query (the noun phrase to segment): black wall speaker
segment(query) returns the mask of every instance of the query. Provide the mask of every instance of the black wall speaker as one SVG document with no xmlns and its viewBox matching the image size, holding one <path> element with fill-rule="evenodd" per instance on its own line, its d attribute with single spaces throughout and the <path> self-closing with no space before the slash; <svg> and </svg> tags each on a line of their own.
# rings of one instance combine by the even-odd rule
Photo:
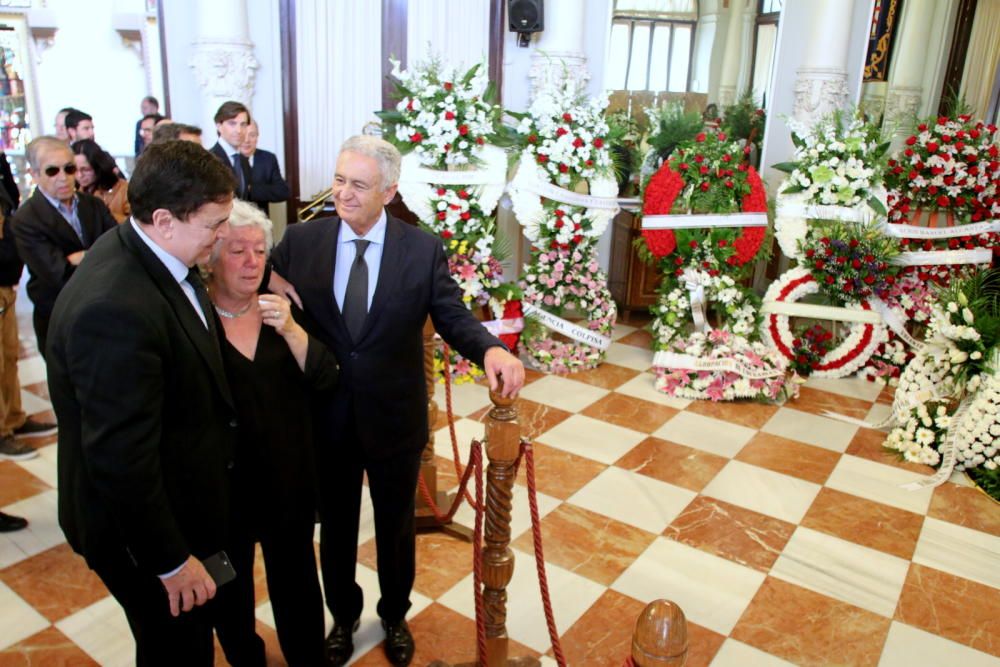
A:
<svg viewBox="0 0 1000 667">
<path fill-rule="evenodd" d="M 543 18 L 544 12 L 544 0 L 508 0 L 508 10 L 509 30 L 520 34 L 540 32 L 545 28 Z"/>
</svg>

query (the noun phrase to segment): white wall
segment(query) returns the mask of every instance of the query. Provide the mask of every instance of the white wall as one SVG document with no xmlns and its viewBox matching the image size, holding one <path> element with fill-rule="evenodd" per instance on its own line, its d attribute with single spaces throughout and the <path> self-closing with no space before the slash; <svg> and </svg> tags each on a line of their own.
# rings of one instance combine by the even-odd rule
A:
<svg viewBox="0 0 1000 667">
<path fill-rule="evenodd" d="M 93 115 L 97 141 L 112 154 L 132 155 L 134 148 L 135 123 L 141 116 L 139 107 L 142 97 L 149 94 L 142 62 L 137 53 L 124 45 L 119 34 L 112 26 L 112 14 L 125 12 L 145 15 L 144 0 L 47 0 L 46 7 L 55 17 L 58 26 L 53 45 L 41 53 L 41 61 L 35 68 L 41 123 L 36 123 L 35 134 L 54 134 L 54 118 L 60 107 L 73 106 Z"/>
</svg>

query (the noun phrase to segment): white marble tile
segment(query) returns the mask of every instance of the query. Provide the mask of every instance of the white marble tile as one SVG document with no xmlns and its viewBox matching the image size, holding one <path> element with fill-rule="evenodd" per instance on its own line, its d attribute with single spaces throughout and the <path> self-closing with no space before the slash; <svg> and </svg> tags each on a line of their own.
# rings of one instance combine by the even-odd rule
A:
<svg viewBox="0 0 1000 667">
<path fill-rule="evenodd" d="M 1000 589 L 1000 570 L 997 566 L 1000 561 L 1000 537 L 929 517 L 924 522 L 912 561 L 999 589 Z"/>
<path fill-rule="evenodd" d="M 611 336 L 612 340 L 616 341 L 638 330 L 636 327 L 620 323 L 615 323 Z"/>
<path fill-rule="evenodd" d="M 797 524 L 805 515 L 821 487 L 814 483 L 731 459 L 702 491 L 703 495 L 709 496 L 786 521 Z"/>
<path fill-rule="evenodd" d="M 619 393 L 681 410 L 685 409 L 690 404 L 692 400 L 673 397 L 655 389 L 655 376 L 651 373 L 645 371 L 614 390 Z"/>
<path fill-rule="evenodd" d="M 19 531 L 0 535 L 0 540 L 9 540 L 23 555 L 17 560 L 34 555 L 65 542 L 65 538 L 58 524 L 57 517 L 57 490 L 49 490 L 14 503 L 3 508 L 4 512 L 29 519 L 28 527 Z M 5 554 L 8 550 L 0 547 L 0 554 Z"/>
<path fill-rule="evenodd" d="M 513 576 L 507 588 L 508 602 L 506 626 L 509 637 L 543 653 L 551 647 L 541 601 L 533 554 L 513 549 L 515 560 Z M 557 629 L 560 635 L 566 632 L 606 590 L 604 586 L 549 562 L 546 566 L 547 580 Z M 473 595 L 473 577 L 471 573 L 438 598 L 437 602 L 469 618 L 475 618 Z"/>
<path fill-rule="evenodd" d="M 804 386 L 853 398 L 870 401 L 875 401 L 881 393 L 883 388 L 881 384 L 857 377 L 845 378 L 820 378 L 810 377 Z"/>
<path fill-rule="evenodd" d="M 4 583 L 0 581 L 0 651 L 15 644 L 48 627 L 50 622 Z"/>
<path fill-rule="evenodd" d="M 760 431 L 839 452 L 844 452 L 860 427 L 833 419 L 814 415 L 787 407 L 781 407 L 762 428 Z"/>
<path fill-rule="evenodd" d="M 45 362 L 40 354 L 18 361 L 18 376 L 19 382 L 22 387 L 47 381 L 46 368 Z M 21 305 L 18 305 L 19 310 Z"/>
<path fill-rule="evenodd" d="M 606 354 L 606 360 L 607 362 L 641 371 L 645 371 L 651 368 L 653 355 L 651 350 L 631 345 L 619 343 L 612 343 Z"/>
<path fill-rule="evenodd" d="M 880 424 L 892 414 L 892 407 L 890 404 L 882 403 L 874 403 L 869 410 L 865 418 L 865 421 L 870 424 Z"/>
<path fill-rule="evenodd" d="M 963 667 L 1000 667 L 1000 659 L 972 648 L 893 620 L 877 667 L 903 667 L 959 665 Z"/>
<path fill-rule="evenodd" d="M 644 433 L 582 415 L 573 415 L 537 437 L 535 441 L 610 465 L 647 437 Z"/>
<path fill-rule="evenodd" d="M 739 564 L 659 536 L 612 585 L 613 589 L 646 603 L 659 598 L 671 599 L 683 609 L 688 620 L 724 635 L 729 634 L 764 580 L 765 574 Z"/>
<path fill-rule="evenodd" d="M 893 616 L 909 565 L 908 561 L 877 550 L 861 546 L 823 533 L 799 526 L 769 573 L 775 577 L 887 617 Z"/>
<path fill-rule="evenodd" d="M 692 491 L 643 475 L 612 466 L 598 475 L 569 498 L 568 502 L 659 535 L 678 516 L 697 494 Z"/>
<path fill-rule="evenodd" d="M 734 639 L 728 638 L 723 643 L 710 664 L 713 667 L 786 667 L 794 664 L 772 655 L 754 647 Z"/>
<path fill-rule="evenodd" d="M 548 375 L 525 386 L 520 392 L 520 396 L 532 401 L 552 406 L 571 412 L 578 412 L 608 394 L 608 390 L 554 375 Z"/>
<path fill-rule="evenodd" d="M 484 440 L 485 424 L 464 417 L 455 419 L 455 433 L 462 462 L 468 462 L 472 439 Z M 434 453 L 450 460 L 454 459 L 449 428 L 446 426 L 434 432 Z"/>
<path fill-rule="evenodd" d="M 21 389 L 22 408 L 28 416 L 52 410 L 52 405 L 49 401 L 31 392 Z"/>
<path fill-rule="evenodd" d="M 57 472 L 56 463 L 53 456 L 44 456 L 40 454 L 38 457 L 28 460 L 15 462 L 21 467 L 45 483 L 54 488 L 57 486 Z M 50 449 L 56 447 L 54 445 L 43 448 Z"/>
<path fill-rule="evenodd" d="M 56 623 L 56 627 L 95 660 L 104 667 L 130 667 L 135 664 L 135 645 L 123 610 L 115 600 L 109 596 L 79 611 Z"/>
<path fill-rule="evenodd" d="M 488 387 L 474 383 L 456 384 L 452 382 L 452 405 L 453 413 L 457 416 L 466 416 L 491 405 Z M 436 383 L 433 397 L 442 413 L 446 408 L 446 391 L 443 383 Z"/>
<path fill-rule="evenodd" d="M 731 458 L 737 454 L 756 432 L 750 428 L 687 411 L 677 414 L 651 435 L 659 438 Z"/>
<path fill-rule="evenodd" d="M 531 528 L 530 508 L 527 487 L 516 483 L 513 488 L 513 494 L 511 518 L 511 537 L 515 539 Z M 467 502 L 463 502 L 460 508 L 455 514 L 454 521 L 472 530 L 474 528 L 475 514 Z M 539 515 L 541 519 L 557 507 L 562 501 L 537 491 L 537 501 Z M 474 494 L 474 489 L 469 489 Z"/>
<path fill-rule="evenodd" d="M 901 488 L 902 484 L 921 479 L 925 475 L 850 455 L 843 455 L 827 480 L 825 486 L 901 509 L 921 514 L 926 514 L 933 492 L 932 487 L 911 491 Z"/>
</svg>

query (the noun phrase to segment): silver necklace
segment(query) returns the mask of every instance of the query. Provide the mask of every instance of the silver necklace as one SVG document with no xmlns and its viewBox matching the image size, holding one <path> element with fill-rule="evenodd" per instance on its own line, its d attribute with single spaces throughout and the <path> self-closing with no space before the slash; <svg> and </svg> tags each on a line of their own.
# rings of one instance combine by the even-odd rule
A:
<svg viewBox="0 0 1000 667">
<path fill-rule="evenodd" d="M 233 312 L 223 309 L 218 304 L 213 304 L 216 311 L 222 317 L 230 319 L 235 319 L 241 317 L 247 313 L 254 302 L 251 300 L 248 304 L 239 311 Z"/>
</svg>

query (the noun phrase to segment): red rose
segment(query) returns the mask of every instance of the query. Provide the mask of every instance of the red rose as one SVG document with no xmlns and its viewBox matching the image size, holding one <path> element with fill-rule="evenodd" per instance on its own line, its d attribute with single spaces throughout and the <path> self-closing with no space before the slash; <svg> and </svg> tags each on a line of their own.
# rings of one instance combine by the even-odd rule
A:
<svg viewBox="0 0 1000 667">
<path fill-rule="evenodd" d="M 937 143 L 932 141 L 927 143 L 927 149 L 929 153 L 936 153 L 939 147 Z"/>
<path fill-rule="evenodd" d="M 537 135 L 533 134 L 530 134 L 527 139 L 528 143 L 529 143 L 533 144 L 537 142 Z"/>
<path fill-rule="evenodd" d="M 682 265 L 684 262 L 684 258 L 680 256 L 676 256 L 678 257 L 675 257 L 675 264 L 678 265 Z"/>
<path fill-rule="evenodd" d="M 821 270 L 825 267 L 825 260 L 821 259 L 817 259 L 814 264 L 815 268 Z"/>
<path fill-rule="evenodd" d="M 876 279 L 873 275 L 869 274 L 863 279 L 866 284 L 870 285 L 874 283 Z"/>
<path fill-rule="evenodd" d="M 442 188 L 438 188 L 437 191 L 436 190 L 438 196 L 444 196 L 446 193 L 446 189 Z"/>
<path fill-rule="evenodd" d="M 851 264 L 854 269 L 858 269 L 860 268 L 862 264 L 860 260 L 858 259 L 854 259 Z"/>
<path fill-rule="evenodd" d="M 537 157 L 537 162 L 540 164 L 545 164 L 548 160 L 548 156 L 544 154 L 539 153 Z"/>
<path fill-rule="evenodd" d="M 918 127 L 918 131 L 922 132 L 927 131 L 928 127 L 925 123 L 921 123 Z"/>
<path fill-rule="evenodd" d="M 966 199 L 962 196 L 957 196 L 954 203 L 958 206 L 964 206 L 966 203 Z"/>
<path fill-rule="evenodd" d="M 696 249 L 699 245 L 697 241 L 693 240 L 689 242 L 689 247 L 692 249 Z"/>
<path fill-rule="evenodd" d="M 703 175 L 708 174 L 709 170 L 708 166 L 702 165 L 700 168 L 700 173 Z"/>
<path fill-rule="evenodd" d="M 573 142 L 573 146 L 577 148 L 584 147 L 585 143 L 580 137 L 576 137 Z"/>
<path fill-rule="evenodd" d="M 589 159 L 585 161 L 585 165 L 589 167 L 593 166 L 594 163 L 593 160 Z"/>
<path fill-rule="evenodd" d="M 451 111 L 447 111 L 444 116 L 446 120 L 452 120 L 455 118 L 455 114 Z"/>
<path fill-rule="evenodd" d="M 414 143 L 419 143 L 422 141 L 423 137 L 424 136 L 420 133 L 418 132 L 411 135 L 410 134 L 409 140 Z"/>
<path fill-rule="evenodd" d="M 565 123 L 570 123 L 573 121 L 573 117 L 569 113 L 565 113 L 561 116 Z"/>
<path fill-rule="evenodd" d="M 678 169 L 682 171 L 686 171 L 689 167 L 690 166 L 686 163 L 682 162 L 678 164 Z"/>
<path fill-rule="evenodd" d="M 704 156 L 700 154 L 696 154 L 694 158 L 694 162 L 701 164 L 704 160 Z"/>
<path fill-rule="evenodd" d="M 912 157 L 914 153 L 914 152 L 911 148 L 907 148 L 904 152 L 904 154 L 908 157 Z"/>
<path fill-rule="evenodd" d="M 936 200 L 939 207 L 947 207 L 950 203 L 949 198 L 945 195 L 941 195 Z"/>
<path fill-rule="evenodd" d="M 569 166 L 563 163 L 559 163 L 559 169 L 560 173 L 567 173 L 569 170 Z"/>
<path fill-rule="evenodd" d="M 448 239 L 452 237 L 453 233 L 449 230 L 443 230 L 440 235 L 445 239 Z"/>
<path fill-rule="evenodd" d="M 569 131 L 566 128 L 560 127 L 556 129 L 556 136 L 559 137 L 568 134 Z"/>
<path fill-rule="evenodd" d="M 859 241 L 856 239 L 851 239 L 849 243 L 850 248 L 855 248 L 859 245 Z"/>
<path fill-rule="evenodd" d="M 579 244 L 583 239 L 583 235 L 575 235 L 572 240 L 575 244 Z"/>
<path fill-rule="evenodd" d="M 460 135 L 465 136 L 468 134 L 469 130 L 468 126 L 464 124 L 458 126 L 458 131 Z"/>
<path fill-rule="evenodd" d="M 442 221 L 446 220 L 447 215 L 447 211 L 438 211 L 437 216 L 438 220 Z"/>
<path fill-rule="evenodd" d="M 725 186 L 730 189 L 734 187 L 734 182 L 731 180 L 726 180 L 725 182 Z"/>
<path fill-rule="evenodd" d="M 451 91 L 453 88 L 453 83 L 451 82 L 446 82 L 443 84 L 443 88 L 448 91 Z"/>
<path fill-rule="evenodd" d="M 706 134 L 703 132 L 698 134 L 695 138 L 696 142 L 704 142 L 706 139 Z"/>
<path fill-rule="evenodd" d="M 462 199 L 466 199 L 469 197 L 468 192 L 463 189 L 462 189 L 457 192 L 458 197 Z"/>
<path fill-rule="evenodd" d="M 704 193 L 704 191 L 708 191 L 710 187 L 709 183 L 706 181 L 700 184 L 700 188 Z"/>
<path fill-rule="evenodd" d="M 960 151 L 964 150 L 965 144 L 961 141 L 957 141 L 955 144 L 955 150 Z"/>
<path fill-rule="evenodd" d="M 949 143 L 953 140 L 951 136 L 946 134 L 942 134 L 941 139 L 942 143 Z"/>
<path fill-rule="evenodd" d="M 806 250 L 805 254 L 807 258 L 812 258 L 815 254 L 815 249 L 811 248 L 810 248 Z"/>
<path fill-rule="evenodd" d="M 824 245 L 829 245 L 831 241 L 829 237 L 821 237 L 820 242 Z"/>
<path fill-rule="evenodd" d="M 721 132 L 720 131 L 717 135 L 718 140 L 721 141 L 725 141 L 727 137 L 725 133 Z"/>
<path fill-rule="evenodd" d="M 732 157 L 728 154 L 726 154 L 722 156 L 722 161 L 727 163 L 731 161 Z"/>
<path fill-rule="evenodd" d="M 595 148 L 601 148 L 604 146 L 604 142 L 602 138 L 599 137 L 594 139 L 593 144 Z"/>
<path fill-rule="evenodd" d="M 831 275 L 827 275 L 825 278 L 825 282 L 828 284 L 833 284 L 835 280 L 835 278 Z"/>
<path fill-rule="evenodd" d="M 847 257 L 845 256 L 839 256 L 835 259 L 838 265 L 842 265 L 846 263 L 847 261 Z"/>
<path fill-rule="evenodd" d="M 566 214 L 565 213 L 562 209 L 555 209 L 554 214 L 557 217 L 562 217 Z"/>
<path fill-rule="evenodd" d="M 915 144 L 917 140 L 916 136 L 911 136 L 906 139 L 906 145 L 911 146 Z"/>
<path fill-rule="evenodd" d="M 558 218 L 554 224 L 555 229 L 561 229 L 564 225 L 564 224 L 563 220 L 559 219 Z"/>
<path fill-rule="evenodd" d="M 719 248 L 723 248 L 728 246 L 728 240 L 726 239 L 719 239 L 717 243 Z"/>
<path fill-rule="evenodd" d="M 477 145 L 483 145 L 484 143 L 484 138 L 482 137 L 477 137 L 476 140 Z"/>
</svg>

